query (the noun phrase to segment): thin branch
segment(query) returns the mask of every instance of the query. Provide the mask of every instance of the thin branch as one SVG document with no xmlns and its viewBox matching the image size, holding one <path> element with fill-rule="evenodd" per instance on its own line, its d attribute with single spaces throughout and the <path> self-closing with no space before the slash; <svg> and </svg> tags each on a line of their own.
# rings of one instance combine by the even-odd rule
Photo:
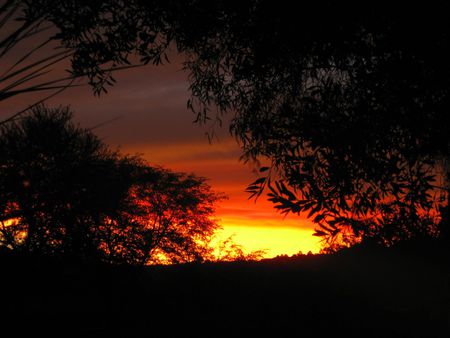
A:
<svg viewBox="0 0 450 338">
<path fill-rule="evenodd" d="M 32 21 L 26 21 L 18 28 L 8 36 L 3 39 L 0 43 L 0 48 L 4 48 L 5 49 L 1 52 L 0 56 L 2 56 L 7 53 L 7 51 L 20 41 L 22 40 L 21 34 L 31 26 L 35 23 Z"/>
<path fill-rule="evenodd" d="M 41 83 L 21 90 L 11 91 L 6 91 L 12 88 L 12 86 L 9 86 L 0 90 L 0 101 L 2 101 L 17 95 L 30 92 L 40 91 L 61 88 L 61 86 L 52 86 L 48 87 L 48 86 L 65 81 L 72 80 L 86 76 L 86 74 L 80 74 L 78 75 L 72 75 L 68 77 Z M 133 66 L 115 67 L 109 69 L 113 71 L 122 70 L 137 67 L 143 65 L 131 65 Z M 71 85 L 71 87 L 77 86 L 79 85 Z M 108 69 L 104 70 L 108 72 Z"/>
<path fill-rule="evenodd" d="M 102 72 L 113 72 L 117 71 L 130 69 L 145 66 L 145 64 L 143 63 L 139 63 L 141 64 L 123 66 L 119 67 L 113 67 L 102 69 Z M 80 74 L 74 74 L 73 76 L 77 77 L 81 77 L 89 75 L 86 73 L 82 73 Z"/>
<path fill-rule="evenodd" d="M 13 83 L 13 85 L 9 86 L 3 90 L 0 91 L 0 97 L 2 92 L 2 91 L 6 92 L 9 90 L 22 84 L 37 78 L 49 73 L 53 70 L 51 68 L 50 70 L 38 72 L 38 71 L 30 73 L 24 77 Z"/>
<path fill-rule="evenodd" d="M 55 26 L 52 24 L 50 24 L 39 29 L 38 28 L 44 21 L 45 20 L 41 20 L 37 25 L 29 30 L 26 34 L 21 37 L 21 39 L 25 39 L 31 37 L 35 35 L 49 30 Z M 31 30 L 36 29 L 33 31 Z"/>
<path fill-rule="evenodd" d="M 17 31 L 9 38 L 13 38 L 6 47 L 2 47 L 3 42 L 0 43 L 0 47 L 4 48 L 0 55 L 0 57 L 5 55 L 14 47 L 19 43 L 24 40 L 37 34 L 52 28 L 52 25 L 48 25 L 40 29 L 38 29 L 40 25 L 44 22 L 44 19 L 40 19 L 37 21 L 31 21 L 27 22 Z M 25 34 L 21 35 L 25 30 Z"/>
<path fill-rule="evenodd" d="M 5 25 L 7 21 L 11 18 L 20 6 L 18 2 L 9 12 L 10 13 L 6 13 L 4 18 L 0 21 L 0 29 Z M 14 1 L 15 0 L 10 0 L 12 1 L 7 1 L 5 5 L 0 9 L 0 13 L 6 10 Z"/>
<path fill-rule="evenodd" d="M 53 40 L 50 38 L 45 41 L 37 46 L 33 48 L 27 53 L 23 56 L 8 69 L 0 75 L 0 78 L 4 77 L 16 67 L 27 59 L 34 53 L 38 50 L 43 47 L 51 41 Z"/>
<path fill-rule="evenodd" d="M 2 93 L 6 93 L 12 89 L 17 87 L 36 78 L 46 74 L 52 71 L 52 68 L 46 71 L 44 70 L 52 65 L 57 63 L 68 57 L 69 55 L 64 56 L 45 65 L 20 78 L 6 87 L 0 90 L 0 96 Z M 61 79 L 55 80 L 50 81 L 39 84 L 38 86 L 42 86 L 59 82 L 73 78 L 73 76 L 69 76 Z M 36 85 L 29 87 L 30 88 L 36 87 Z M 0 98 L 0 102 L 2 99 Z"/>
<path fill-rule="evenodd" d="M 44 86 L 43 84 L 41 85 L 21 90 L 11 91 L 7 93 L 2 96 L 0 94 L 0 100 L 3 100 L 20 94 L 27 93 L 51 90 L 63 88 L 67 87 L 65 85 L 57 86 Z M 76 87 L 81 86 L 83 85 L 72 85 L 69 87 Z"/>
<path fill-rule="evenodd" d="M 59 94 L 65 90 L 66 89 L 72 86 L 72 84 L 75 79 L 73 79 L 69 84 L 61 88 L 55 92 L 34 103 L 30 105 L 26 108 L 18 112 L 17 112 L 10 117 L 2 121 L 0 121 L 0 126 L 1 126 L 7 123 L 15 120 L 21 115 L 30 109 L 36 106 L 41 104 L 47 100 Z"/>
<path fill-rule="evenodd" d="M 100 123 L 93 126 L 87 129 L 91 131 L 97 129 L 106 125 L 114 122 L 124 117 L 122 116 L 124 115 L 119 115 L 119 116 L 112 118 Z"/>
<path fill-rule="evenodd" d="M 5 91 L 3 94 L 1 90 L 0 93 L 0 101 L 5 100 L 14 96 L 25 93 L 37 91 L 52 89 L 58 88 L 65 85 L 51 86 L 50 85 L 73 79 L 76 79 L 73 77 L 65 77 L 67 78 L 63 78 L 46 82 L 41 83 L 36 85 L 19 90 L 11 91 Z"/>
<path fill-rule="evenodd" d="M 19 69 L 4 77 L 0 78 L 0 82 L 3 82 L 17 75 L 27 71 L 48 61 L 53 60 L 52 62 L 42 67 L 41 70 L 54 64 L 69 56 L 73 55 L 73 51 L 61 51 L 63 52 L 59 52 L 30 64 Z M 59 58 L 55 62 L 54 58 Z"/>
</svg>

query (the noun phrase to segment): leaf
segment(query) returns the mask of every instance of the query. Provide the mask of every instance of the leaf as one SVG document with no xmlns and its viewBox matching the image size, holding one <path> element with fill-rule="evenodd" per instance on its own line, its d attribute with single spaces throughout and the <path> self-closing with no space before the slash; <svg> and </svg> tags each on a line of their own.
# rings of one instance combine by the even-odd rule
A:
<svg viewBox="0 0 450 338">
<path fill-rule="evenodd" d="M 322 237 L 326 236 L 328 234 L 323 231 L 319 230 L 316 229 L 314 233 L 313 232 L 313 236 Z"/>
<path fill-rule="evenodd" d="M 325 215 L 326 214 L 320 214 L 322 215 L 318 215 L 314 218 L 313 222 L 315 223 L 318 223 L 322 220 L 324 219 Z"/>
<path fill-rule="evenodd" d="M 252 185 L 256 185 L 256 186 L 262 183 L 266 180 L 266 177 L 262 177 L 260 178 L 259 178 L 252 183 Z"/>
<path fill-rule="evenodd" d="M 291 206 L 291 209 L 293 213 L 297 213 L 297 214 L 301 211 L 301 207 L 299 205 L 295 204 Z"/>
<path fill-rule="evenodd" d="M 312 217 L 313 215 L 321 210 L 321 205 L 319 205 L 321 204 L 317 205 L 313 208 L 312 209 L 309 213 L 307 217 L 308 218 Z"/>
</svg>

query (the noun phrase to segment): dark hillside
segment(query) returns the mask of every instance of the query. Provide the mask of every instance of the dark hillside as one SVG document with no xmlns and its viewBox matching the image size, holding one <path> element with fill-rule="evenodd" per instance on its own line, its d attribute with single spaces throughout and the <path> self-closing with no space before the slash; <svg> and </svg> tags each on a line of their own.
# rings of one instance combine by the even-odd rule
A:
<svg viewBox="0 0 450 338">
<path fill-rule="evenodd" d="M 1 287 L 3 312 L 1 327 L 33 333 L 56 334 L 63 337 L 69 334 L 120 337 L 256 337 L 260 336 L 287 337 L 355 336 L 362 337 L 448 337 L 450 333 L 450 321 L 449 262 L 437 248 L 422 255 L 411 255 L 404 251 L 386 250 L 371 251 L 356 249 L 331 256 L 308 256 L 286 259 L 275 259 L 254 263 L 243 262 L 195 265 L 164 266 L 141 269 L 126 267 L 114 267 L 93 263 L 68 262 L 57 259 L 18 256 L 5 253 L 1 255 L 2 276 Z"/>
</svg>

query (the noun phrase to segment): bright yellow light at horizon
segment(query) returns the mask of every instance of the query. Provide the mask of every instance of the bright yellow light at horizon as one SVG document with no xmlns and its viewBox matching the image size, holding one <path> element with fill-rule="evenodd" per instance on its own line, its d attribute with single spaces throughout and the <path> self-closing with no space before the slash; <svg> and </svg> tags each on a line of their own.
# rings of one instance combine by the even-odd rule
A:
<svg viewBox="0 0 450 338">
<path fill-rule="evenodd" d="M 270 258 L 279 255 L 292 255 L 301 252 L 305 254 L 309 252 L 318 253 L 321 247 L 319 242 L 319 238 L 312 236 L 314 225 L 307 219 L 292 214 L 286 217 L 276 212 L 272 204 L 263 196 L 257 201 L 248 199 L 249 195 L 245 191 L 246 186 L 258 177 L 251 166 L 238 161 L 241 150 L 233 138 L 227 138 L 222 142 L 211 145 L 206 142 L 197 142 L 181 144 L 172 144 L 153 146 L 135 146 L 129 151 L 147 153 L 149 162 L 160 163 L 176 171 L 187 172 L 193 172 L 197 175 L 206 177 L 214 190 L 225 193 L 230 199 L 222 201 L 218 204 L 215 216 L 223 229 L 217 236 L 222 240 L 232 236 L 233 242 L 241 246 L 245 253 L 261 250 L 266 250 L 265 258 Z"/>
<path fill-rule="evenodd" d="M 220 234 L 224 238 L 232 236 L 235 243 L 241 245 L 246 253 L 258 250 L 266 250 L 264 257 L 269 258 L 284 254 L 289 255 L 297 254 L 300 251 L 305 254 L 309 252 L 318 253 L 320 249 L 319 238 L 312 236 L 313 231 L 311 229 L 284 227 L 245 226 L 223 225 L 223 229 Z"/>
</svg>

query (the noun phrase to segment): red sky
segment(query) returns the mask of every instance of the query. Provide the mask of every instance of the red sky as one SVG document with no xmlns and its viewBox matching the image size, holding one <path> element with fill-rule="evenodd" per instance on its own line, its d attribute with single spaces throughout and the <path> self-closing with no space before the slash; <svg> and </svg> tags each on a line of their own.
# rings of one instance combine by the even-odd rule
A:
<svg viewBox="0 0 450 338">
<path fill-rule="evenodd" d="M 244 191 L 247 185 L 257 178 L 251 165 L 239 162 L 240 149 L 237 143 L 228 133 L 227 127 L 214 129 L 218 136 L 210 145 L 205 134 L 207 128 L 193 123 L 195 115 L 186 108 L 186 102 L 189 96 L 187 74 L 181 70 L 181 64 L 174 63 L 163 66 L 139 68 L 116 73 L 117 84 L 99 98 L 94 96 L 88 86 L 69 89 L 46 103 L 50 105 L 70 105 L 75 112 L 75 119 L 84 127 L 91 127 L 118 117 L 118 119 L 94 130 L 111 147 L 120 147 L 122 152 L 131 154 L 140 153 L 150 164 L 163 166 L 176 171 L 190 172 L 208 178 L 213 189 L 226 194 L 229 198 L 218 206 L 217 215 L 224 229 L 222 236 L 234 235 L 234 240 L 248 251 L 262 249 L 267 249 L 267 257 L 283 254 L 290 254 L 320 250 L 317 238 L 312 236 L 312 224 L 307 220 L 294 216 L 283 217 L 275 212 L 272 205 L 261 196 L 258 201 L 248 200 L 248 196 Z M 0 104 L 0 119 L 5 118 L 13 112 L 33 102 L 33 98 L 22 95 L 15 99 L 7 100 Z"/>
</svg>

